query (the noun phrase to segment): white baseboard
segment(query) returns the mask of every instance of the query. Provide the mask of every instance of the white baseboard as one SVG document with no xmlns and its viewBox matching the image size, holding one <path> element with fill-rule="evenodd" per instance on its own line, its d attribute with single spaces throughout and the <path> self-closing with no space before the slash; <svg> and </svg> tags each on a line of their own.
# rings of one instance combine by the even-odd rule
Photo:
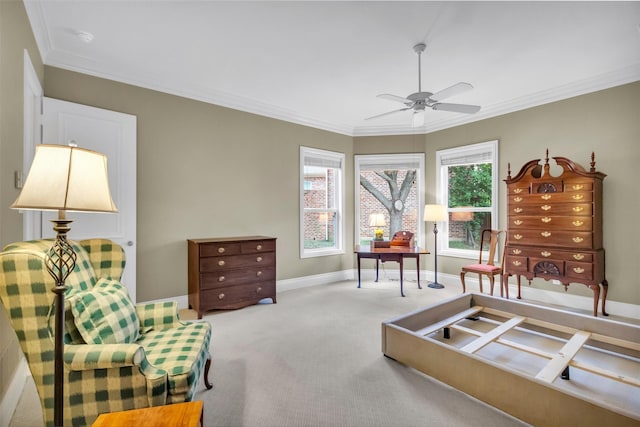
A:
<svg viewBox="0 0 640 427">
<path fill-rule="evenodd" d="M 527 286 L 526 291 L 523 287 L 523 301 L 539 302 L 583 310 L 589 312 L 593 311 L 593 298 L 565 293 L 555 292 Z M 281 292 L 313 286 L 329 284 L 341 281 L 357 279 L 357 270 L 352 269 L 328 273 L 294 278 L 277 281 L 277 292 Z M 636 319 L 640 319 L 640 306 L 616 301 L 607 301 L 607 312 L 614 315 Z M 438 281 L 445 285 L 458 287 L 462 290 L 459 276 L 438 272 Z M 177 301 L 179 309 L 188 308 L 188 295 L 183 295 L 150 302 Z M 470 277 L 466 279 L 467 290 L 479 291 L 479 284 L 477 279 Z M 369 281 L 375 277 L 375 269 L 361 269 L 361 278 Z M 420 271 L 421 280 L 434 281 L 434 271 Z M 398 269 L 385 271 L 382 267 L 379 271 L 380 278 L 387 274 L 395 279 L 398 275 Z M 416 275 L 416 270 L 404 269 L 405 280 L 412 280 Z M 509 294 L 515 297 L 518 293 L 516 284 L 509 284 Z M 495 284 L 494 294 L 499 295 L 499 284 Z M 484 291 L 488 291 L 488 280 Z"/>
<path fill-rule="evenodd" d="M 8 389 L 9 390 L 0 403 L 0 427 L 8 427 L 14 414 L 24 389 L 27 378 L 31 375 L 25 358 L 22 357 L 10 383 Z"/>
</svg>

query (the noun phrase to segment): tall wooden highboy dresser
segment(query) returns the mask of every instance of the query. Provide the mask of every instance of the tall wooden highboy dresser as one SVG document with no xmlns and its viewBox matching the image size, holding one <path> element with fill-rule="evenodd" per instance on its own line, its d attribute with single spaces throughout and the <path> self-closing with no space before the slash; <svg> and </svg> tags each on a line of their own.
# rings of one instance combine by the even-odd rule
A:
<svg viewBox="0 0 640 427">
<path fill-rule="evenodd" d="M 512 177 L 509 163 L 507 183 L 507 234 L 503 280 L 506 287 L 510 275 L 517 275 L 518 298 L 521 298 L 520 276 L 525 276 L 530 282 L 535 277 L 559 281 L 566 289 L 570 283 L 582 283 L 590 288 L 594 295 L 593 314 L 597 316 L 598 303 L 602 284 L 602 314 L 607 315 L 605 307 L 608 285 L 605 275 L 605 252 L 603 246 L 603 209 L 602 190 L 605 173 L 595 171 L 595 157 L 592 153 L 589 171 L 565 157 L 552 157 L 562 170 L 558 176 L 551 176 L 548 149 L 543 166 L 538 159 L 530 161 L 524 165 L 516 176 Z"/>
<path fill-rule="evenodd" d="M 214 309 L 235 309 L 254 304 L 265 298 L 270 298 L 276 304 L 276 239 L 272 237 L 258 236 L 237 237 L 202 239 L 188 239 L 188 298 L 190 307 L 195 310 L 201 319 L 204 312 Z"/>
</svg>

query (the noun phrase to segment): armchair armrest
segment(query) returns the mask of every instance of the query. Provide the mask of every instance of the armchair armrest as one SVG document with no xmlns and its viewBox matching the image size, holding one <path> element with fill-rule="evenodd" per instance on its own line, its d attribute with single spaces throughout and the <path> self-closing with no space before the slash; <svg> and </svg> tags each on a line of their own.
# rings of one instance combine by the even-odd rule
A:
<svg viewBox="0 0 640 427">
<path fill-rule="evenodd" d="M 158 330 L 163 330 L 173 328 L 181 325 L 183 323 L 179 320 L 178 313 L 177 303 L 173 301 L 168 302 L 143 304 L 136 305 L 136 309 L 141 325 L 141 330 L 142 334 L 146 333 L 153 329 Z"/>
<path fill-rule="evenodd" d="M 127 366 L 140 366 L 146 358 L 144 350 L 139 344 L 80 344 L 76 345 L 65 345 L 64 350 L 64 362 L 68 369 L 77 371 L 80 370 L 89 370 L 115 368 Z"/>
</svg>

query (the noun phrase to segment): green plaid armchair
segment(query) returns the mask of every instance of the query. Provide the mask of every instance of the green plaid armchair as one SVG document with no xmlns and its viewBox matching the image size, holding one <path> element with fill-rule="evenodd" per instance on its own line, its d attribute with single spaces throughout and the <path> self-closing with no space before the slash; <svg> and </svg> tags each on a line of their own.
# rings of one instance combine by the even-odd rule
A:
<svg viewBox="0 0 640 427">
<path fill-rule="evenodd" d="M 132 304 L 124 287 L 119 283 L 125 264 L 124 250 L 112 241 L 103 239 L 91 239 L 71 243 L 77 254 L 76 267 L 66 280 L 68 289 L 65 295 L 64 402 L 64 425 L 89 426 L 102 413 L 154 406 L 193 400 L 200 374 L 204 370 L 204 385 L 209 389 L 208 373 L 211 361 L 209 350 L 211 328 L 208 322 L 181 322 L 174 302 L 137 305 Z M 46 239 L 8 244 L 0 254 L 0 298 L 9 316 L 34 379 L 42 405 L 45 424 L 53 427 L 54 377 L 54 294 L 50 291 L 55 285 L 45 267 L 45 256 L 53 242 Z"/>
</svg>

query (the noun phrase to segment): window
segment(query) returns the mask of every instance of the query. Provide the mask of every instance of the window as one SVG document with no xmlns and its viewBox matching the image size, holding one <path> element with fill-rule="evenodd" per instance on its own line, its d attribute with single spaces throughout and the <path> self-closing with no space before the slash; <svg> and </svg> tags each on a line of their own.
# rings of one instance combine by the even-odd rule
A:
<svg viewBox="0 0 640 427">
<path fill-rule="evenodd" d="M 416 245 L 422 246 L 422 235 L 423 225 L 422 214 L 424 203 L 424 154 L 355 155 L 355 200 L 359 201 L 355 205 L 355 240 L 357 244 L 368 245 L 374 237 L 377 230 L 382 230 L 383 240 L 389 240 L 395 231 L 411 231 L 414 235 Z M 381 214 L 384 219 L 384 226 L 377 226 L 370 221 Z"/>
<path fill-rule="evenodd" d="M 300 254 L 301 258 L 320 256 L 344 253 L 344 223 L 343 210 L 344 202 L 343 198 L 344 190 L 344 154 L 335 152 L 305 147 L 300 147 Z"/>
<path fill-rule="evenodd" d="M 496 140 L 436 152 L 437 180 L 438 202 L 448 207 L 449 220 L 444 226 L 445 232 L 439 233 L 439 247 L 444 255 L 474 258 L 478 254 L 481 230 L 487 228 L 498 228 L 498 141 Z"/>
</svg>

